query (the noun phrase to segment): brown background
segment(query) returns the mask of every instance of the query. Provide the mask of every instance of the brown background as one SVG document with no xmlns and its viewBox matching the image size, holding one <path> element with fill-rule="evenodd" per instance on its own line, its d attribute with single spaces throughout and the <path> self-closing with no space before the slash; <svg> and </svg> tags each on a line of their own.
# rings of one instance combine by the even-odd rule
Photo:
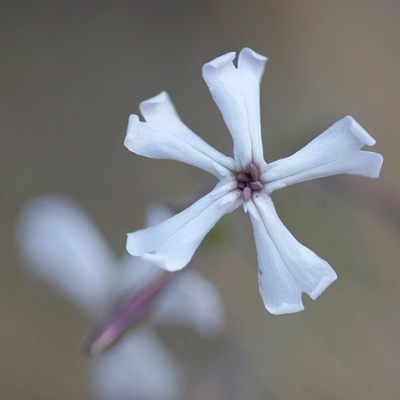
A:
<svg viewBox="0 0 400 400">
<path fill-rule="evenodd" d="M 205 245 L 196 255 L 192 266 L 218 284 L 227 307 L 226 333 L 219 339 L 211 342 L 200 339 L 189 330 L 170 327 L 159 328 L 159 333 L 185 365 L 188 375 L 187 400 L 210 399 L 397 399 L 400 392 L 400 319 L 399 216 L 397 189 L 400 179 L 399 135 L 400 117 L 400 2 L 392 0 L 372 1 L 355 0 L 219 1 L 28 1 L 1 1 L 0 6 L 0 226 L 1 230 L 0 309 L 0 398 L 18 400 L 91 399 L 85 381 L 87 362 L 78 349 L 91 323 L 70 303 L 41 283 L 33 282 L 22 274 L 12 238 L 13 225 L 24 203 L 32 197 L 56 192 L 68 195 L 79 201 L 96 221 L 118 255 L 124 252 L 125 234 L 142 226 L 144 209 L 151 200 L 174 199 L 196 193 L 206 178 L 200 170 L 174 162 L 149 160 L 130 153 L 122 146 L 129 113 L 138 113 L 139 102 L 167 89 L 185 123 L 218 149 L 231 155 L 231 139 L 201 77 L 201 65 L 217 56 L 247 46 L 269 57 L 262 85 L 261 107 L 266 160 L 271 161 L 292 153 L 344 115 L 352 114 L 378 141 L 374 149 L 384 155 L 385 161 L 379 182 L 356 177 L 326 179 L 281 190 L 273 196 L 281 218 L 299 240 L 331 263 L 340 277 L 315 303 L 305 296 L 305 313 L 275 317 L 264 310 L 256 282 L 256 259 L 250 224 L 240 209 L 231 215 L 220 229 L 225 232 L 218 248 Z"/>
</svg>

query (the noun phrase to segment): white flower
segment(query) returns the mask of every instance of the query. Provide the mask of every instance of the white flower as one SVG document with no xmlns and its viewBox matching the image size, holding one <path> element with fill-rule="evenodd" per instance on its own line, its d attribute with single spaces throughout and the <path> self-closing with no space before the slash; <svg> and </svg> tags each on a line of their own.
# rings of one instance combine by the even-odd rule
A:
<svg viewBox="0 0 400 400">
<path fill-rule="evenodd" d="M 44 279 L 76 303 L 96 320 L 124 293 L 139 290 L 163 271 L 127 254 L 121 260 L 117 259 L 88 216 L 71 200 L 58 196 L 46 196 L 32 200 L 24 209 L 16 226 L 16 243 L 25 268 L 30 272 Z M 140 326 L 122 337 L 119 342 L 91 362 L 89 374 L 89 385 L 98 399 L 111 400 L 142 399 L 147 400 L 176 400 L 183 397 L 184 374 L 179 363 L 153 331 L 150 325 L 161 323 L 174 323 L 192 326 L 201 336 L 212 337 L 219 333 L 223 326 L 223 306 L 218 293 L 212 284 L 194 272 L 189 271 L 173 277 L 157 298 L 149 318 L 151 323 Z M 148 217 L 149 223 L 158 223 L 171 216 L 170 210 L 158 205 L 150 207 Z"/>
<path fill-rule="evenodd" d="M 197 248 L 205 236 L 222 216 L 242 205 L 251 218 L 257 249 L 260 292 L 267 310 L 274 314 L 298 312 L 304 309 L 301 297 L 303 291 L 315 300 L 337 277 L 330 265 L 296 240 L 280 221 L 270 197 L 273 191 L 295 183 L 342 173 L 362 175 L 373 178 L 378 177 L 383 160 L 380 154 L 359 150 L 365 145 L 371 146 L 376 142 L 352 117 L 347 116 L 336 123 L 294 155 L 268 164 L 264 161 L 261 132 L 259 102 L 259 86 L 267 59 L 248 48 L 244 48 L 239 55 L 237 68 L 233 63 L 235 53 L 229 53 L 217 58 L 203 66 L 203 76 L 229 130 L 233 140 L 233 159 L 220 153 L 205 142 L 182 123 L 168 95 L 164 92 L 140 104 L 140 110 L 146 122 L 141 122 L 136 114 L 130 117 L 124 146 L 136 154 L 152 158 L 177 160 L 200 168 L 216 176 L 220 181 L 213 190 L 184 211 L 157 226 L 128 234 L 127 247 L 128 252 L 169 271 L 179 270 L 188 264 Z"/>
</svg>

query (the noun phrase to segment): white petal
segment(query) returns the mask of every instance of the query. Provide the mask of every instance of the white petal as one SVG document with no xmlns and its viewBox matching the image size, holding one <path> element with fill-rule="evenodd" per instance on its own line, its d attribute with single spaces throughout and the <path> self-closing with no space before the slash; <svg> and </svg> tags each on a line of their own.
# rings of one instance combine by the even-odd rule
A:
<svg viewBox="0 0 400 400">
<path fill-rule="evenodd" d="M 114 255 L 101 235 L 87 215 L 83 212 L 79 206 L 70 200 L 59 196 L 47 196 L 35 199 L 26 205 L 16 226 L 16 241 L 21 258 L 25 267 L 50 283 L 63 293 L 69 297 L 90 314 L 95 315 L 106 305 L 109 299 L 113 275 L 112 268 L 115 262 Z"/>
<path fill-rule="evenodd" d="M 191 271 L 176 274 L 160 294 L 154 305 L 151 315 L 151 320 L 156 323 L 189 325 L 204 337 L 214 337 L 220 333 L 224 324 L 224 307 L 216 287 L 206 279 Z M 156 266 L 144 261 L 143 259 L 126 254 L 122 259 L 118 270 L 117 297 L 129 291 L 139 290 L 155 279 L 159 274 L 166 273 Z M 147 226 L 153 226 L 166 220 L 172 216 L 171 210 L 162 204 L 151 204 L 146 211 Z"/>
<path fill-rule="evenodd" d="M 140 108 L 142 114 L 147 122 L 141 122 L 137 115 L 130 115 L 126 137 L 124 143 L 129 150 L 139 155 L 151 158 L 162 159 L 170 159 L 180 161 L 200 168 L 214 175 L 220 179 L 229 174 L 234 167 L 233 160 L 217 151 L 189 129 L 180 119 L 167 93 L 162 91 L 160 94 L 148 100 L 141 103 Z"/>
<path fill-rule="evenodd" d="M 116 280 L 116 296 L 117 298 L 129 291 L 139 290 L 155 279 L 164 272 L 155 265 L 149 263 L 138 257 L 134 257 L 128 253 L 126 253 L 121 257 L 118 268 L 118 272 Z M 148 227 L 157 225 L 167 220 L 174 215 L 168 207 L 161 203 L 152 203 L 147 207 L 145 217 L 146 221 L 145 226 Z"/>
<path fill-rule="evenodd" d="M 156 226 L 141 230 L 128 234 L 127 247 L 127 251 L 134 256 L 143 256 L 144 260 L 155 264 L 160 267 L 169 271 L 175 271 L 183 268 L 188 264 L 203 239 L 223 215 L 231 212 L 239 206 L 241 202 L 241 195 L 240 190 L 236 190 L 237 184 L 236 180 L 224 180 L 219 183 L 211 192 L 199 200 L 187 209 L 164 222 Z"/>
<path fill-rule="evenodd" d="M 241 52 L 238 59 L 238 67 L 236 68 L 233 63 L 236 54 L 232 52 L 217 58 L 203 66 L 203 77 L 208 86 L 214 100 L 221 112 L 224 120 L 232 136 L 234 144 L 234 156 L 237 170 L 245 170 L 252 160 L 259 166 L 264 163 L 261 134 L 260 115 L 260 83 L 267 58 L 260 55 L 248 48 L 244 48 Z"/>
<path fill-rule="evenodd" d="M 94 394 L 101 400 L 125 400 L 130 399 L 153 400 L 177 400 L 183 397 L 184 382 L 182 369 L 176 360 L 165 346 L 150 329 L 139 328 L 125 336 L 116 345 L 94 360 L 90 369 L 89 384 Z"/>
<path fill-rule="evenodd" d="M 267 310 L 274 314 L 281 314 L 297 312 L 304 309 L 300 293 L 305 292 L 314 300 L 338 277 L 327 262 L 318 257 L 315 253 L 298 242 L 281 222 L 276 212 L 272 201 L 268 195 L 261 193 L 253 197 L 253 200 L 248 202 L 248 209 L 252 222 L 256 244 L 259 267 L 259 280 L 260 292 Z"/>
<path fill-rule="evenodd" d="M 185 271 L 175 276 L 162 293 L 152 314 L 152 320 L 157 323 L 170 323 L 190 326 L 198 332 L 201 336 L 208 337 L 215 337 L 222 331 L 224 324 L 224 307 L 218 291 L 214 285 L 206 279 L 195 272 L 189 271 Z"/>
<path fill-rule="evenodd" d="M 378 177 L 383 160 L 382 156 L 378 153 L 359 151 L 365 145 L 371 146 L 375 144 L 375 140 L 349 115 L 337 122 L 303 148 L 291 156 L 271 163 L 267 167 L 261 178 L 266 183 L 265 190 L 269 193 L 285 186 L 309 180 L 343 173 L 360 175 L 373 178 Z"/>
</svg>

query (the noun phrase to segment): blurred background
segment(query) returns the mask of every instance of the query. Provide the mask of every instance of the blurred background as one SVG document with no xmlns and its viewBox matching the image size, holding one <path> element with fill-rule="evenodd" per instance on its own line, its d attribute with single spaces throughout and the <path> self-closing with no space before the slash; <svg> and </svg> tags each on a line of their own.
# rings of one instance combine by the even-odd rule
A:
<svg viewBox="0 0 400 400">
<path fill-rule="evenodd" d="M 42 400 L 93 399 L 86 386 L 87 359 L 79 352 L 82 341 L 92 324 L 74 305 L 40 281 L 32 281 L 22 271 L 13 240 L 14 225 L 23 205 L 32 197 L 55 193 L 71 196 L 87 210 L 118 255 L 124 253 L 126 233 L 143 227 L 145 207 L 153 200 L 176 200 L 199 193 L 214 182 L 200 170 L 175 162 L 146 159 L 132 154 L 122 146 L 129 114 L 139 112 L 139 103 L 166 89 L 185 124 L 224 154 L 232 154 L 231 138 L 201 76 L 201 65 L 222 54 L 248 47 L 269 57 L 261 88 L 261 112 L 266 162 L 292 154 L 336 121 L 349 113 L 378 141 L 373 149 L 386 158 L 379 181 L 351 176 L 330 178 L 286 188 L 272 196 L 282 220 L 296 238 L 330 263 L 340 278 L 315 302 L 304 296 L 305 311 L 294 315 L 272 316 L 265 310 L 258 292 L 256 258 L 250 222 L 240 209 L 222 220 L 215 237 L 199 249 L 191 266 L 217 284 L 226 306 L 226 330 L 220 338 L 209 341 L 197 337 L 191 330 L 174 327 L 157 328 L 158 333 L 184 365 L 187 373 L 186 400 L 215 399 L 398 399 L 400 391 L 400 325 L 399 210 L 400 158 L 397 153 L 400 142 L 400 2 L 392 0 L 372 1 L 355 0 L 219 1 L 96 1 L 82 0 L 33 2 L 23 0 L 0 2 L 0 219 L 1 239 L 0 298 L 0 399 Z"/>
</svg>

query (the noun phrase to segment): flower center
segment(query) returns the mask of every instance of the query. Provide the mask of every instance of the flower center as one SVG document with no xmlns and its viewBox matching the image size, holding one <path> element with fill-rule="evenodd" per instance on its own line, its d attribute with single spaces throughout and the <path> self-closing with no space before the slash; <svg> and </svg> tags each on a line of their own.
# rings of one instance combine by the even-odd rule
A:
<svg viewBox="0 0 400 400">
<path fill-rule="evenodd" d="M 257 167 L 254 162 L 250 163 L 248 169 L 250 170 L 247 172 L 241 172 L 237 174 L 238 189 L 242 189 L 242 197 L 245 202 L 249 201 L 252 197 L 252 192 L 254 191 L 258 192 L 262 190 L 263 186 L 262 182 L 259 179 L 259 175 Z"/>
</svg>

